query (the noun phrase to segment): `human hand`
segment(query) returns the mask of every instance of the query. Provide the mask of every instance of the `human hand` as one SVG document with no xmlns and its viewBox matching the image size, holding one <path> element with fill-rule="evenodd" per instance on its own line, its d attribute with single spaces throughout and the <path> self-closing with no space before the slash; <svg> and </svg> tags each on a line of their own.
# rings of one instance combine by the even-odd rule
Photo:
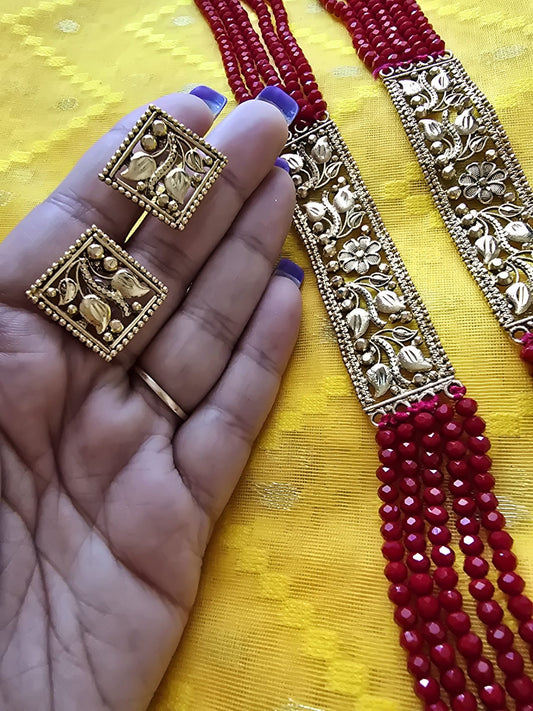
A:
<svg viewBox="0 0 533 711">
<path fill-rule="evenodd" d="M 228 157 L 228 164 L 183 232 L 177 232 L 148 216 L 126 249 L 169 288 L 168 298 L 124 351 L 110 365 L 40 314 L 24 294 L 29 285 L 93 223 L 121 244 L 142 210 L 99 182 L 96 176 L 143 110 L 133 112 L 91 148 L 57 189 L 18 225 L 0 247 L 0 545 L 0 706 L 7 711 L 134 711 L 146 708 L 178 644 L 195 598 L 205 548 L 213 527 L 242 472 L 253 443 L 273 403 L 299 328 L 301 301 L 295 280 L 271 274 L 291 221 L 294 204 L 292 181 L 284 170 L 272 167 L 287 138 L 287 124 L 279 110 L 260 100 L 240 105 L 210 133 L 209 142 Z M 180 93 L 160 99 L 157 104 L 202 136 L 215 117 L 198 97 Z M 132 371 L 138 363 L 191 417 L 183 424 Z"/>
</svg>

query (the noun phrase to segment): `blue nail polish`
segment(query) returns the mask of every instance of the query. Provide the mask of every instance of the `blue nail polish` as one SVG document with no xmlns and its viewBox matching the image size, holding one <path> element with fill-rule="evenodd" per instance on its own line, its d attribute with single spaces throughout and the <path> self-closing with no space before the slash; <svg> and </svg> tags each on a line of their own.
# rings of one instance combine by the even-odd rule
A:
<svg viewBox="0 0 533 711">
<path fill-rule="evenodd" d="M 284 158 L 280 157 L 278 157 L 275 161 L 274 165 L 284 170 L 288 173 L 290 173 L 290 168 L 289 164 Z"/>
<path fill-rule="evenodd" d="M 298 114 L 299 108 L 297 102 L 284 91 L 280 88 L 275 86 L 267 86 L 257 95 L 256 99 L 272 104 L 278 108 L 285 118 L 289 126 Z"/>
<path fill-rule="evenodd" d="M 304 278 L 304 271 L 300 266 L 288 259 L 282 258 L 279 262 L 275 271 L 275 275 L 288 278 L 296 284 L 300 288 Z"/>
<path fill-rule="evenodd" d="M 204 85 L 199 85 L 192 89 L 189 93 L 198 97 L 207 105 L 216 118 L 219 115 L 227 103 L 227 98 L 213 89 Z"/>
</svg>

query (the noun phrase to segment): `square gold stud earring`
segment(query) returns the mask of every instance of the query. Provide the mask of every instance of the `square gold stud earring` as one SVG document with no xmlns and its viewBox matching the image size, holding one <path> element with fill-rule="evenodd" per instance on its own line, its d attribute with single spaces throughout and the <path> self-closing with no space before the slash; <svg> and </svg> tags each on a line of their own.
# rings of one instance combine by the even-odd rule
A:
<svg viewBox="0 0 533 711">
<path fill-rule="evenodd" d="M 27 290 L 27 296 L 49 317 L 107 361 L 116 356 L 140 330 L 167 296 L 168 288 L 94 224 Z M 226 164 L 226 157 L 161 109 L 151 105 L 128 134 L 99 177 L 108 184 L 171 227 L 182 230 Z"/>
</svg>

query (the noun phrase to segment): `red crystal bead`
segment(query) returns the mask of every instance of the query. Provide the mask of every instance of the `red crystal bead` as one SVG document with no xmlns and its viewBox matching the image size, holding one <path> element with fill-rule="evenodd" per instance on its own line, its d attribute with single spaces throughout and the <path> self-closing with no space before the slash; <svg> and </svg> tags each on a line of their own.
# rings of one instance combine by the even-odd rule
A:
<svg viewBox="0 0 533 711">
<path fill-rule="evenodd" d="M 467 535 L 462 537 L 459 544 L 462 551 L 466 555 L 479 555 L 484 550 L 484 545 L 480 537 L 476 536 Z"/>
<path fill-rule="evenodd" d="M 382 466 L 377 469 L 376 474 L 377 478 L 384 484 L 392 484 L 396 480 L 397 476 L 397 471 L 393 468 Z"/>
<path fill-rule="evenodd" d="M 440 606 L 437 598 L 430 595 L 421 596 L 417 601 L 417 609 L 420 616 L 423 620 L 434 620 L 439 616 Z"/>
<path fill-rule="evenodd" d="M 517 561 L 516 557 L 512 551 L 504 549 L 494 551 L 492 561 L 496 569 L 502 572 L 509 572 L 513 571 L 516 567 Z"/>
<path fill-rule="evenodd" d="M 503 611 L 500 605 L 495 600 L 488 600 L 477 603 L 477 614 L 481 621 L 486 624 L 491 626 L 498 625 L 501 621 L 503 617 Z"/>
<path fill-rule="evenodd" d="M 446 622 L 453 633 L 457 636 L 466 634 L 470 628 L 470 618 L 468 614 L 461 610 L 449 613 L 446 618 Z"/>
<path fill-rule="evenodd" d="M 466 574 L 475 579 L 483 578 L 487 575 L 489 568 L 488 562 L 480 556 L 466 556 L 464 563 L 464 570 Z"/>
<path fill-rule="evenodd" d="M 424 552 L 426 547 L 426 543 L 425 539 L 423 535 L 419 533 L 411 533 L 404 537 L 404 543 L 407 550 L 414 552 Z"/>
<path fill-rule="evenodd" d="M 446 442 L 444 450 L 446 454 L 449 459 L 456 460 L 462 459 L 465 455 L 467 450 L 465 445 L 461 441 L 457 440 L 453 440 Z"/>
<path fill-rule="evenodd" d="M 425 711 L 449 711 L 449 707 L 441 700 L 438 700 L 438 701 L 432 704 L 428 705 L 425 706 Z"/>
<path fill-rule="evenodd" d="M 386 541 L 382 546 L 382 553 L 385 558 L 390 561 L 398 561 L 402 559 L 404 555 L 404 548 L 402 544 L 398 541 Z"/>
<path fill-rule="evenodd" d="M 412 477 L 406 476 L 401 479 L 400 484 L 400 488 L 404 494 L 416 494 L 419 488 L 419 484 L 417 480 Z"/>
<path fill-rule="evenodd" d="M 531 344 L 524 347 L 523 347 L 520 353 L 520 358 L 529 363 L 533 363 L 533 345 Z"/>
<path fill-rule="evenodd" d="M 427 703 L 434 703 L 439 699 L 440 693 L 439 685 L 436 680 L 430 677 L 424 677 L 419 679 L 415 682 L 414 689 L 416 694 Z"/>
<path fill-rule="evenodd" d="M 519 633 L 523 640 L 530 644 L 533 643 L 533 620 L 527 620 L 529 621 L 522 622 L 519 628 Z"/>
<path fill-rule="evenodd" d="M 476 495 L 476 501 L 478 506 L 481 511 L 490 511 L 495 509 L 498 505 L 498 500 L 494 493 L 490 492 L 482 492 Z"/>
<path fill-rule="evenodd" d="M 408 630 L 414 628 L 417 622 L 415 610 L 409 606 L 404 606 L 396 609 L 394 614 L 394 618 L 397 624 L 404 629 Z"/>
<path fill-rule="evenodd" d="M 408 583 L 409 589 L 415 594 L 420 596 L 429 595 L 433 589 L 433 581 L 430 575 L 426 573 L 415 573 L 410 576 Z"/>
<path fill-rule="evenodd" d="M 461 535 L 477 535 L 480 529 L 480 525 L 478 521 L 474 518 L 468 516 L 464 516 L 456 521 L 456 527 L 458 531 Z"/>
<path fill-rule="evenodd" d="M 467 691 L 458 695 L 452 699 L 451 703 L 452 711 L 477 711 L 478 707 L 477 701 L 472 693 Z"/>
<path fill-rule="evenodd" d="M 477 402 L 471 398 L 464 397 L 457 401 L 455 406 L 456 412 L 462 416 L 467 417 L 473 416 L 476 412 L 478 407 Z"/>
<path fill-rule="evenodd" d="M 460 610 L 462 606 L 462 596 L 460 592 L 456 590 L 441 590 L 439 593 L 439 602 L 442 608 L 450 612 L 455 612 Z"/>
<path fill-rule="evenodd" d="M 480 692 L 480 700 L 490 709 L 499 709 L 505 707 L 505 692 L 502 686 L 496 682 L 483 687 Z"/>
<path fill-rule="evenodd" d="M 454 421 L 450 421 L 442 425 L 440 432 L 442 436 L 446 439 L 451 440 L 458 440 L 462 433 L 463 428 L 461 424 Z"/>
<path fill-rule="evenodd" d="M 455 560 L 455 554 L 448 546 L 442 545 L 440 546 L 434 546 L 431 553 L 431 557 L 434 563 L 439 566 L 452 566 Z"/>
<path fill-rule="evenodd" d="M 472 436 L 477 436 L 481 435 L 484 431 L 486 426 L 485 421 L 481 418 L 476 415 L 466 419 L 464 422 L 464 428 L 467 433 Z"/>
<path fill-rule="evenodd" d="M 434 414 L 436 419 L 441 422 L 447 422 L 453 419 L 454 414 L 454 410 L 452 406 L 444 403 L 437 407 Z"/>
<path fill-rule="evenodd" d="M 446 637 L 446 632 L 443 626 L 440 622 L 436 621 L 429 621 L 424 623 L 422 627 L 422 634 L 429 642 L 433 644 L 437 644 L 445 641 Z"/>
<path fill-rule="evenodd" d="M 528 676 L 523 675 L 516 678 L 508 680 L 506 683 L 506 688 L 510 695 L 516 700 L 522 703 L 525 703 L 533 701 L 533 682 Z"/>
<path fill-rule="evenodd" d="M 492 663 L 486 657 L 481 657 L 471 662 L 468 666 L 468 671 L 469 675 L 474 682 L 479 685 L 486 685 L 492 683 L 494 680 L 494 671 Z"/>
<path fill-rule="evenodd" d="M 378 488 L 378 495 L 380 499 L 386 503 L 392 503 L 396 500 L 398 496 L 398 492 L 397 488 L 392 486 L 388 484 L 384 484 Z"/>
<path fill-rule="evenodd" d="M 420 431 L 428 432 L 434 428 L 435 424 L 435 420 L 434 416 L 430 413 L 426 412 L 420 412 L 415 415 L 413 423 L 415 428 Z"/>
<path fill-rule="evenodd" d="M 453 496 L 465 496 L 469 494 L 472 488 L 470 482 L 460 478 L 456 478 L 458 479 L 451 480 L 449 484 L 449 489 Z"/>
<path fill-rule="evenodd" d="M 414 437 L 415 431 L 413 425 L 406 422 L 404 422 L 397 426 L 397 434 L 400 440 L 410 440 Z"/>
<path fill-rule="evenodd" d="M 431 542 L 436 545 L 445 545 L 449 543 L 451 539 L 451 534 L 448 528 L 444 526 L 433 526 L 428 532 L 428 537 Z"/>
<path fill-rule="evenodd" d="M 403 498 L 400 504 L 401 509 L 407 513 L 411 514 L 415 514 L 421 511 L 422 507 L 422 502 L 420 498 L 416 496 L 408 495 Z"/>
<path fill-rule="evenodd" d="M 439 449 L 442 443 L 442 439 L 440 435 L 436 432 L 430 432 L 422 436 L 422 446 L 429 451 L 433 451 Z"/>
<path fill-rule="evenodd" d="M 445 500 L 445 495 L 441 488 L 435 487 L 429 487 L 425 489 L 423 496 L 424 500 L 427 504 L 434 504 L 438 505 L 443 503 Z"/>
<path fill-rule="evenodd" d="M 391 521 L 389 522 L 385 522 L 381 527 L 381 533 L 384 539 L 389 541 L 402 539 L 403 531 L 400 521 Z"/>
<path fill-rule="evenodd" d="M 399 467 L 400 471 L 404 476 L 408 476 L 412 477 L 418 474 L 419 465 L 416 461 L 410 460 L 404 460 L 400 462 Z"/>
<path fill-rule="evenodd" d="M 518 595 L 523 592 L 525 585 L 524 580 L 516 572 L 508 572 L 501 574 L 498 578 L 498 584 L 501 590 L 509 595 Z"/>
<path fill-rule="evenodd" d="M 521 594 L 519 595 L 511 596 L 508 601 L 508 609 L 515 618 L 523 621 L 527 620 L 533 616 L 533 602 L 527 597 Z"/>
<path fill-rule="evenodd" d="M 462 636 L 456 641 L 457 648 L 464 657 L 468 659 L 476 659 L 481 655 L 482 649 L 482 641 L 477 635 L 472 632 L 468 632 Z"/>
<path fill-rule="evenodd" d="M 404 581 L 407 577 L 408 572 L 406 567 L 403 562 L 391 562 L 386 565 L 385 570 L 385 575 L 387 579 L 391 582 L 398 583 Z"/>
<path fill-rule="evenodd" d="M 448 669 L 454 665 L 455 661 L 455 654 L 453 646 L 446 642 L 444 643 L 438 644 L 431 648 L 430 653 L 431 658 L 435 665 L 441 669 Z"/>
<path fill-rule="evenodd" d="M 400 510 L 398 506 L 394 504 L 386 504 L 381 506 L 379 512 L 380 516 L 383 520 L 388 522 L 397 520 L 400 516 Z"/>
<path fill-rule="evenodd" d="M 470 456 L 468 461 L 471 467 L 477 472 L 485 472 L 489 470 L 491 466 L 492 462 L 491 458 L 485 454 L 475 454 Z"/>
<path fill-rule="evenodd" d="M 405 584 L 401 583 L 394 583 L 389 586 L 388 595 L 389 599 L 395 604 L 399 606 L 405 606 L 409 602 L 411 594 L 408 588 Z"/>
<path fill-rule="evenodd" d="M 469 584 L 469 592 L 476 600 L 481 601 L 488 600 L 493 597 L 494 591 L 494 587 L 492 583 L 487 579 L 478 579 L 472 580 Z"/>
<path fill-rule="evenodd" d="M 450 474 L 455 477 L 463 478 L 467 476 L 469 472 L 467 463 L 463 460 L 450 460 L 447 465 L 448 470 Z"/>
<path fill-rule="evenodd" d="M 424 655 L 417 653 L 411 653 L 408 658 L 407 665 L 410 672 L 417 678 L 426 677 L 430 670 L 430 661 L 428 657 Z"/>
<path fill-rule="evenodd" d="M 404 520 L 403 525 L 404 531 L 409 532 L 413 532 L 418 533 L 424 531 L 425 524 L 423 519 L 419 516 L 415 515 L 416 516 L 409 516 Z"/>
<path fill-rule="evenodd" d="M 410 553 L 407 557 L 407 565 L 412 572 L 417 573 L 425 573 L 429 570 L 430 566 L 430 562 L 429 558 L 425 555 L 421 553 Z"/>
<path fill-rule="evenodd" d="M 452 568 L 446 567 L 442 567 L 435 570 L 433 577 L 435 582 L 440 588 L 449 590 L 453 588 L 457 585 L 458 577 L 457 572 Z"/>
<path fill-rule="evenodd" d="M 432 524 L 444 524 L 448 521 L 449 517 L 448 513 L 444 507 L 436 505 L 431 505 L 433 506 L 428 506 L 425 510 L 425 514 L 426 520 Z"/>
<path fill-rule="evenodd" d="M 508 649 L 512 646 L 514 639 L 514 634 L 507 625 L 499 624 L 497 626 L 491 627 L 487 630 L 487 640 L 490 645 L 497 650 L 504 651 Z"/>
<path fill-rule="evenodd" d="M 472 514 L 476 509 L 476 503 L 474 499 L 470 497 L 461 497 L 454 500 L 452 505 L 453 509 L 458 515 L 462 516 Z"/>
<path fill-rule="evenodd" d="M 398 444 L 396 449 L 399 455 L 402 459 L 408 459 L 412 460 L 416 454 L 417 450 L 417 445 L 413 442 L 405 441 Z"/>
<path fill-rule="evenodd" d="M 411 652 L 416 652 L 420 650 L 423 644 L 423 638 L 419 631 L 413 629 L 402 631 L 400 635 L 400 644 L 406 651 Z"/>
<path fill-rule="evenodd" d="M 441 465 L 442 461 L 442 456 L 439 452 L 433 451 L 423 451 L 421 457 L 421 461 L 423 465 L 429 468 L 437 468 Z"/>
<path fill-rule="evenodd" d="M 470 450 L 474 453 L 479 454 L 485 454 L 489 450 L 491 446 L 490 441 L 487 437 L 483 436 L 469 436 L 467 442 L 468 446 Z"/>
<path fill-rule="evenodd" d="M 524 667 L 524 662 L 522 657 L 516 650 L 510 650 L 498 653 L 497 660 L 498 665 L 507 676 L 512 677 L 516 677 L 522 674 Z"/>
<path fill-rule="evenodd" d="M 465 689 L 465 676 L 463 671 L 459 667 L 455 666 L 447 670 L 440 675 L 442 685 L 446 690 L 449 693 L 454 695 L 463 692 Z"/>
<path fill-rule="evenodd" d="M 491 547 L 496 550 L 505 549 L 511 549 L 513 544 L 513 540 L 510 534 L 505 531 L 492 531 L 488 537 L 488 541 Z"/>
<path fill-rule="evenodd" d="M 380 450 L 378 455 L 381 462 L 386 465 L 389 466 L 393 465 L 397 460 L 398 458 L 397 452 L 393 449 L 386 449 Z"/>
</svg>

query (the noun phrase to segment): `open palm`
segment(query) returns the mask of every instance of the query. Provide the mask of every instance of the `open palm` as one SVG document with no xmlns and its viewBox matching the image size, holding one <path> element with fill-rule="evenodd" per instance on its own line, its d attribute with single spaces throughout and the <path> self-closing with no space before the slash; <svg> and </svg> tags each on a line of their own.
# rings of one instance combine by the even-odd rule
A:
<svg viewBox="0 0 533 711">
<path fill-rule="evenodd" d="M 271 168 L 287 137 L 285 120 L 277 109 L 259 100 L 239 106 L 211 132 L 209 141 L 228 157 L 228 165 L 181 234 L 148 217 L 128 245 L 128 251 L 170 288 L 168 298 L 116 362 L 108 364 L 40 314 L 24 295 L 27 287 L 93 223 L 120 243 L 139 217 L 140 209 L 100 183 L 96 176 L 143 109 L 126 118 L 87 153 L 58 189 L 26 218 L 0 246 L 0 706 L 7 711 L 137 710 L 145 709 L 179 641 L 195 597 L 204 552 L 213 526 L 241 473 L 254 440 L 272 404 L 298 331 L 301 299 L 295 282 L 270 275 L 291 220 L 294 201 L 292 182 L 283 170 Z M 214 117 L 202 100 L 188 94 L 165 97 L 156 103 L 201 135 L 208 130 Z M 135 374 L 134 365 L 139 363 L 191 416 L 183 425 Z"/>
</svg>

